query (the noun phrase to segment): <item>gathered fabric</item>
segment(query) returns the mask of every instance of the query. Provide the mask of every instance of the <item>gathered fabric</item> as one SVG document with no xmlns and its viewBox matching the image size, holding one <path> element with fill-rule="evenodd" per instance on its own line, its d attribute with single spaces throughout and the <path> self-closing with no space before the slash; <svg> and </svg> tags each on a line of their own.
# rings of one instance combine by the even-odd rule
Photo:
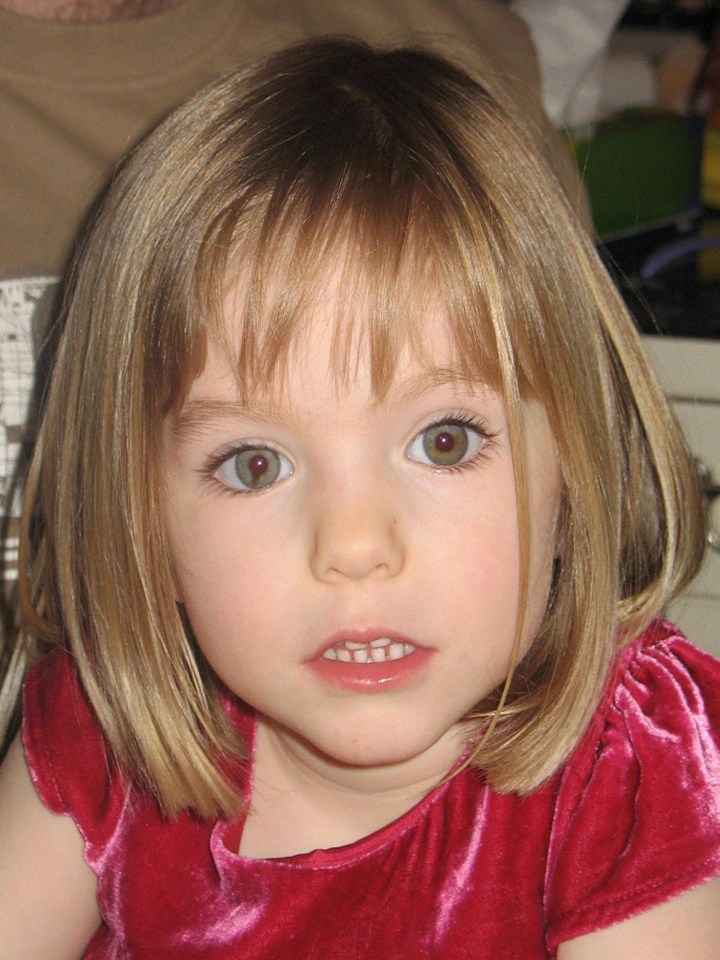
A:
<svg viewBox="0 0 720 960">
<path fill-rule="evenodd" d="M 86 960 L 200 958 L 269 960 L 284 956 L 321 960 L 365 960 L 368 956 L 398 960 L 537 960 L 554 957 L 559 943 L 629 918 L 720 874 L 720 662 L 689 644 L 671 624 L 660 620 L 622 653 L 601 707 L 571 758 L 547 783 L 527 796 L 497 793 L 471 768 L 435 788 L 396 822 L 351 845 L 277 859 L 255 860 L 238 855 L 244 820 L 200 821 L 188 812 L 172 820 L 163 819 L 153 797 L 128 784 L 109 759 L 103 738 L 68 655 L 57 650 L 34 665 L 25 682 L 23 736 L 28 765 L 39 796 L 52 812 L 72 816 L 85 842 L 85 859 L 98 877 L 97 897 L 103 921 L 84 953 Z M 226 710 L 253 753 L 254 714 L 238 700 L 228 698 Z M 238 774 L 238 789 L 252 800 L 252 759 Z"/>
</svg>

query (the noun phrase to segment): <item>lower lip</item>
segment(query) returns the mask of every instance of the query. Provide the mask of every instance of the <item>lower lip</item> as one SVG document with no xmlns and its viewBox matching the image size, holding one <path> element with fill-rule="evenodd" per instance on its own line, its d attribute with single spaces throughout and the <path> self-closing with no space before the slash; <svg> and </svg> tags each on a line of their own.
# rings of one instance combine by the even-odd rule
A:
<svg viewBox="0 0 720 960">
<path fill-rule="evenodd" d="M 364 664 L 319 658 L 308 662 L 309 668 L 318 676 L 336 687 L 367 691 L 388 689 L 410 681 L 424 668 L 433 655 L 433 650 L 417 649 L 412 653 L 398 660 L 387 660 L 381 663 L 368 663 Z"/>
</svg>

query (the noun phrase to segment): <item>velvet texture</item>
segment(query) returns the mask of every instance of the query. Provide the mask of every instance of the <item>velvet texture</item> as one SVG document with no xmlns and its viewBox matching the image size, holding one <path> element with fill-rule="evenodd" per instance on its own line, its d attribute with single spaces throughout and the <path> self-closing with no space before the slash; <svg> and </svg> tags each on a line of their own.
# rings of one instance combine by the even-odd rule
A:
<svg viewBox="0 0 720 960">
<path fill-rule="evenodd" d="M 39 795 L 52 811 L 72 815 L 85 839 L 86 859 L 98 876 L 98 899 L 105 922 L 86 949 L 84 958 L 214 958 L 311 958 L 341 960 L 441 958 L 445 960 L 530 960 L 553 957 L 559 942 L 622 920 L 720 874 L 720 663 L 686 643 L 669 624 L 659 623 L 624 653 L 601 710 L 570 761 L 545 785 L 528 797 L 497 794 L 469 770 L 431 792 L 401 819 L 353 845 L 276 860 L 254 861 L 237 856 L 243 822 L 199 823 L 189 815 L 164 823 L 151 798 L 125 788 L 109 771 L 103 743 L 66 655 L 53 654 L 36 665 L 26 681 L 24 727 L 25 751 Z M 252 742 L 253 719 L 238 703 L 229 703 L 232 718 Z M 251 772 L 238 789 L 251 792 Z"/>
</svg>

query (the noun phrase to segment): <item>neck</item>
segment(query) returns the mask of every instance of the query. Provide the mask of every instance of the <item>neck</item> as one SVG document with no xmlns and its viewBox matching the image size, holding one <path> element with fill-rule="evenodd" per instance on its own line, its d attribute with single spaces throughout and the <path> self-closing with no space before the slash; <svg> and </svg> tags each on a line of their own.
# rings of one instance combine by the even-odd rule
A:
<svg viewBox="0 0 720 960">
<path fill-rule="evenodd" d="M 442 780 L 463 751 L 465 739 L 459 730 L 451 732 L 419 761 L 410 761 L 391 768 L 348 768 L 324 759 L 299 741 L 280 733 L 272 723 L 259 718 L 254 756 L 253 796 L 239 851 L 249 858 L 286 857 L 320 848 L 326 849 L 350 844 L 382 828 L 408 811 Z"/>
<path fill-rule="evenodd" d="M 142 18 L 161 13 L 171 8 L 179 6 L 185 0 L 0 0 L 0 9 L 13 14 L 37 20 L 66 23 L 81 22 L 102 22 Z"/>
</svg>

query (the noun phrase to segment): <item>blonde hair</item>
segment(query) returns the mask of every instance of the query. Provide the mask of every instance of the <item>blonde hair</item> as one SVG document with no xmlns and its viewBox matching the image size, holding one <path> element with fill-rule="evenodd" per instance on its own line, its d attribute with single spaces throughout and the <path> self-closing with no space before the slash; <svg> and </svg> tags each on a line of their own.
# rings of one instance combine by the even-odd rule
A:
<svg viewBox="0 0 720 960">
<path fill-rule="evenodd" d="M 563 485 L 556 575 L 541 631 L 502 691 L 478 708 L 479 746 L 473 759 L 497 789 L 529 791 L 550 775 L 572 751 L 597 704 L 619 645 L 645 628 L 695 572 L 702 552 L 702 512 L 686 448 L 648 365 L 624 307 L 546 162 L 535 135 L 491 83 L 468 75 L 430 52 L 374 49 L 354 41 L 322 40 L 292 48 L 209 86 L 164 122 L 123 164 L 95 220 L 70 282 L 64 331 L 27 489 L 21 588 L 23 661 L 56 643 L 69 648 L 114 755 L 133 780 L 154 791 L 168 814 L 190 807 L 204 817 L 237 810 L 238 798 L 224 770 L 241 749 L 221 707 L 217 682 L 197 649 L 179 606 L 162 522 L 161 427 L 178 409 L 203 365 L 208 336 L 222 343 L 221 302 L 227 285 L 242 274 L 248 302 L 239 343 L 231 345 L 242 391 L 278 378 L 330 263 L 342 259 L 353 307 L 339 316 L 333 340 L 339 373 L 346 372 L 360 340 L 371 356 L 375 391 L 387 390 L 399 349 L 421 340 L 422 305 L 432 297 L 447 311 L 458 366 L 468 378 L 491 379 L 504 393 L 513 445 L 522 531 L 528 528 L 520 397 L 537 397 L 547 411 L 558 449 Z M 519 547 L 524 570 L 533 546 L 522 532 Z"/>
</svg>

